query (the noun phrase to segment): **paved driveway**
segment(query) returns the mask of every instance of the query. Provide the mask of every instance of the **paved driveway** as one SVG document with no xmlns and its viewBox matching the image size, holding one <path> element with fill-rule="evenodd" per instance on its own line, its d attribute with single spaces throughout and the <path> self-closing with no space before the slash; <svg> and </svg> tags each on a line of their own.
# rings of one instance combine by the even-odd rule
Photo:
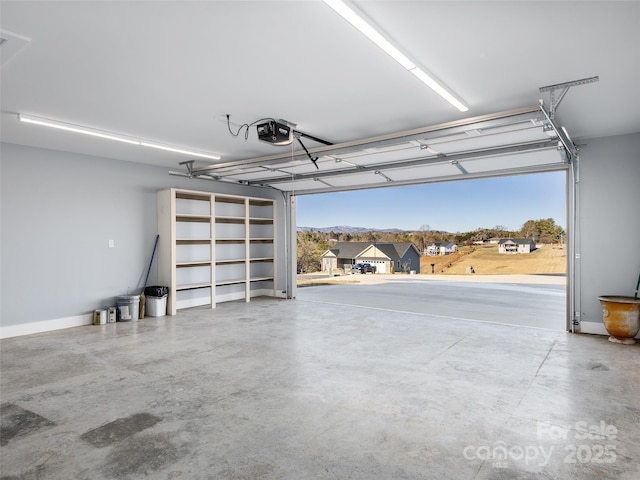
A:
<svg viewBox="0 0 640 480">
<path fill-rule="evenodd" d="M 386 310 L 392 315 L 408 313 L 432 316 L 521 325 L 556 330 L 566 330 L 566 286 L 557 279 L 550 278 L 548 283 L 541 283 L 545 279 L 524 279 L 513 277 L 521 283 L 511 283 L 502 277 L 500 282 L 492 282 L 489 278 L 479 282 L 478 276 L 472 281 L 457 281 L 451 278 L 444 280 L 425 279 L 420 276 L 391 276 L 375 281 L 368 275 L 367 281 L 359 284 L 349 284 L 314 286 L 298 288 L 298 299 L 302 301 L 342 304 Z"/>
</svg>

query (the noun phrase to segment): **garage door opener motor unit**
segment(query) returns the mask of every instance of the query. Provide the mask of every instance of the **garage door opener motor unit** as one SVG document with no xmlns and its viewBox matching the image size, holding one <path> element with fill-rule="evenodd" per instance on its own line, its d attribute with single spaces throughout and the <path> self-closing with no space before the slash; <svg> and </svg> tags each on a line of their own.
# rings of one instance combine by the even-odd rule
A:
<svg viewBox="0 0 640 480">
<path fill-rule="evenodd" d="M 274 120 L 270 120 L 257 126 L 257 134 L 259 140 L 276 145 L 289 145 L 293 140 L 293 130 L 291 126 Z"/>
</svg>

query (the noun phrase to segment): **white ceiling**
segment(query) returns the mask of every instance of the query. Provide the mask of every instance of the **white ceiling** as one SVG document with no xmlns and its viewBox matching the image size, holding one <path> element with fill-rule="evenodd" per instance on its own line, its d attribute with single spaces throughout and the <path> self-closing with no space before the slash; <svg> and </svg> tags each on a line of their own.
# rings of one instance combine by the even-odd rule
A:
<svg viewBox="0 0 640 480">
<path fill-rule="evenodd" d="M 340 143 L 529 106 L 542 99 L 549 104 L 549 93 L 539 93 L 540 87 L 599 75 L 599 82 L 570 88 L 559 107 L 555 120 L 575 139 L 640 132 L 640 2 L 592 1 L 493 1 L 360 1 L 352 3 L 381 28 L 396 45 L 423 68 L 435 75 L 469 106 L 469 112 L 460 113 L 399 66 L 320 1 L 117 1 L 1 1 L 0 10 L 2 36 L 10 39 L 2 48 L 1 82 L 2 141 L 164 166 L 177 171 L 188 157 L 17 122 L 18 112 L 221 155 L 221 163 L 292 151 L 290 147 L 276 147 L 258 141 L 254 127 L 247 138 L 230 136 L 224 117 L 229 113 L 234 124 L 249 123 L 267 116 L 294 122 L 299 130 L 334 143 Z M 215 162 L 197 160 L 196 166 Z M 24 46 L 13 35 L 26 39 Z M 320 145 L 308 140 L 308 148 Z"/>
</svg>

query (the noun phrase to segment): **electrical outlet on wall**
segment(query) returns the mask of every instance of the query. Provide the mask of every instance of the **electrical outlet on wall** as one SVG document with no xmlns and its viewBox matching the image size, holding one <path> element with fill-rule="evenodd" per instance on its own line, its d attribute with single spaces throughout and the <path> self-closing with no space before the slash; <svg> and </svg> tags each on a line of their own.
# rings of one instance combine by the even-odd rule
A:
<svg viewBox="0 0 640 480">
<path fill-rule="evenodd" d="M 110 239 L 109 241 L 108 239 L 108 248 L 115 248 L 115 241 Z"/>
</svg>

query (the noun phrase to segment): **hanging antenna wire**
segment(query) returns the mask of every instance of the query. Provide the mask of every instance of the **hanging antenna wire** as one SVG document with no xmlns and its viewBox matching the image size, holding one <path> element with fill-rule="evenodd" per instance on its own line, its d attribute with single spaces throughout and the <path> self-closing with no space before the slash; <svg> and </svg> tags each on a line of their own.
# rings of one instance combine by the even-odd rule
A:
<svg viewBox="0 0 640 480">
<path fill-rule="evenodd" d="M 259 119 L 251 123 L 245 123 L 239 126 L 236 132 L 234 133 L 231 128 L 230 119 L 230 114 L 226 114 L 227 124 L 229 132 L 232 136 L 237 137 L 239 136 L 242 129 L 246 129 L 245 130 L 244 138 L 247 142 L 249 134 L 249 129 L 250 127 L 266 120 L 271 121 L 278 123 L 274 118 L 268 117 Z"/>
</svg>

